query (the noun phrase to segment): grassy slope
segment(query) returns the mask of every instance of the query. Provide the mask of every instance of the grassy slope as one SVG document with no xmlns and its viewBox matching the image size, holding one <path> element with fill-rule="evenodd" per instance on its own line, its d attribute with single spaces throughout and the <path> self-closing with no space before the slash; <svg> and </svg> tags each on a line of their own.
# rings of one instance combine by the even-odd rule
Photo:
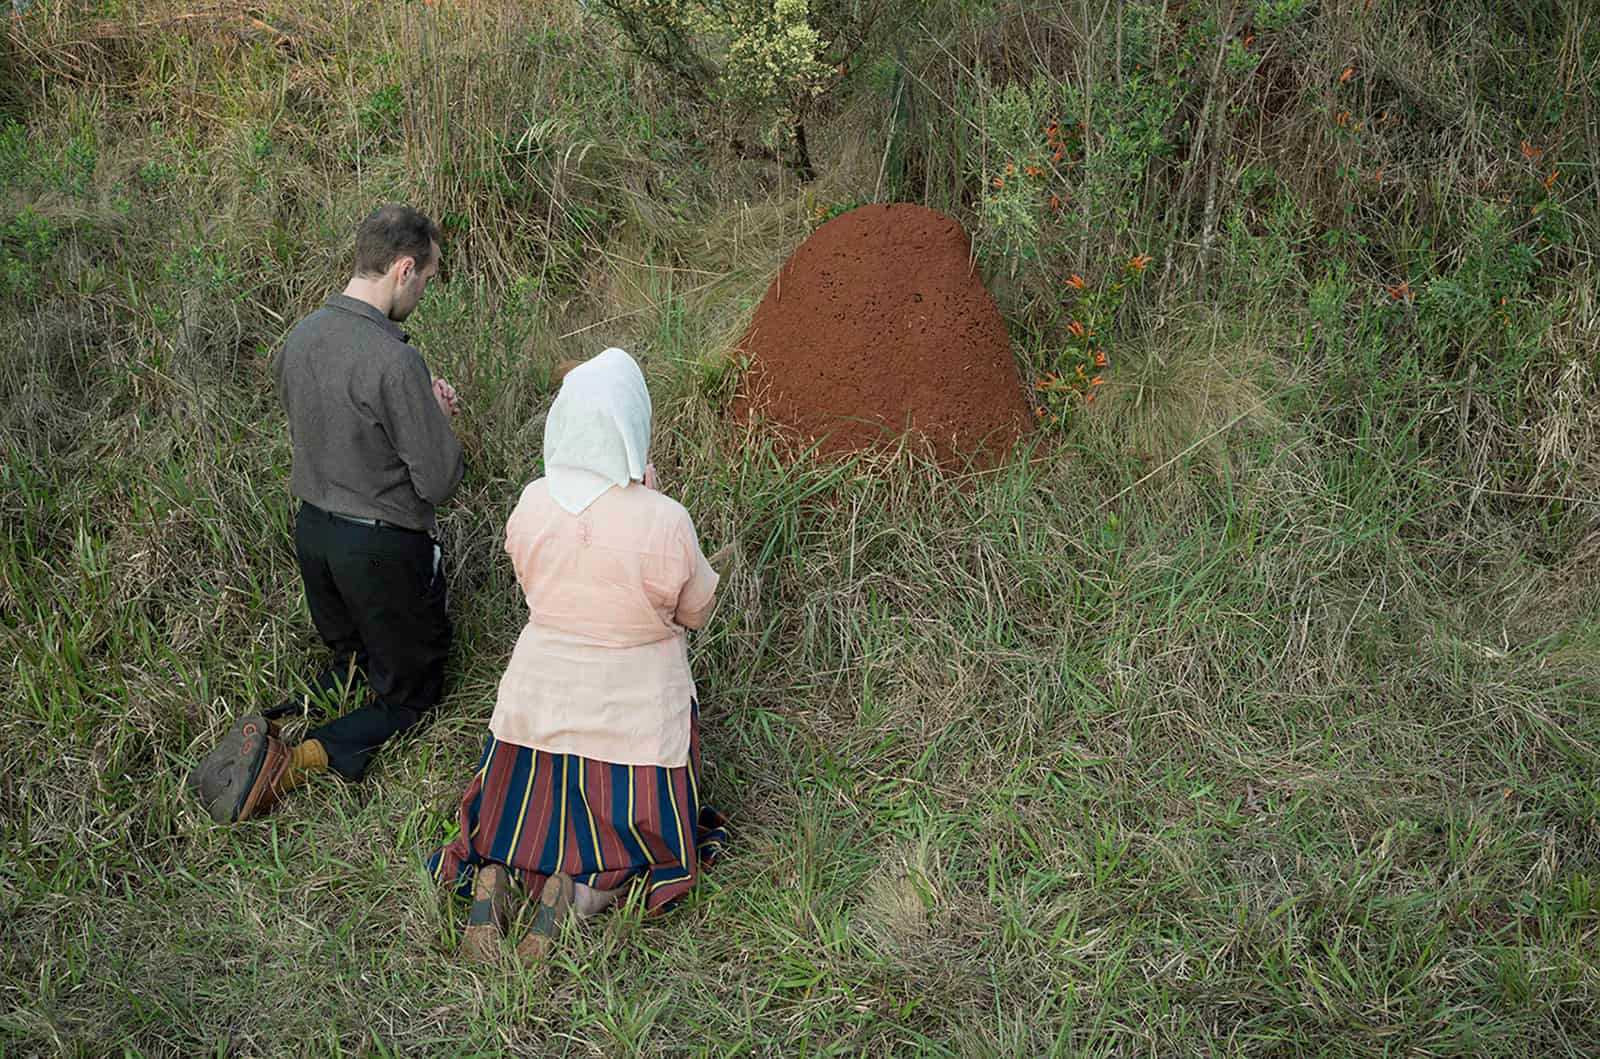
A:
<svg viewBox="0 0 1600 1059">
<path fill-rule="evenodd" d="M 1452 273 L 1478 237 L 1425 208 L 1480 178 L 1492 112 L 1427 88 L 1489 69 L 1499 41 L 1473 17 L 1350 40 L 1350 56 L 1414 76 L 1440 116 L 1408 160 L 1403 205 L 1346 222 L 1390 238 L 1363 255 L 1331 253 L 1324 169 L 1326 111 L 1308 88 L 1279 144 L 1236 143 L 1240 166 L 1272 156 L 1287 188 L 1276 199 L 1227 190 L 1211 272 L 1170 274 L 1130 313 L 1103 402 L 1000 474 L 956 488 L 908 455 L 836 467 L 789 466 L 721 420 L 722 351 L 817 203 L 870 197 L 888 163 L 877 129 L 895 85 L 862 88 L 822 124 L 818 188 L 701 146 L 697 120 L 596 30 L 534 4 L 264 11 L 267 30 L 218 9 L 69 16 L 44 3 L 6 41 L 12 124 L 1 138 L 1 466 L 0 699 L 0 1051 L 30 1053 L 974 1054 L 1593 1054 L 1600 1044 L 1596 518 L 1593 214 L 1574 205 L 1567 238 L 1516 306 L 1538 355 L 1492 386 L 1496 345 L 1481 376 L 1427 358 L 1475 338 L 1383 303 L 1384 259 Z M 445 839 L 521 615 L 498 545 L 504 514 L 535 467 L 549 364 L 623 344 L 645 357 L 660 407 L 658 466 L 713 545 L 737 533 L 749 559 L 697 647 L 712 797 L 738 827 L 736 852 L 684 909 L 656 923 L 627 910 L 574 933 L 548 969 L 476 971 L 454 961 L 459 911 L 418 874 L 415 852 Z M 310 672 L 314 646 L 286 533 L 288 450 L 264 354 L 340 277 L 339 248 L 368 203 L 390 195 L 432 204 L 451 227 L 448 278 L 415 319 L 418 344 L 463 393 L 471 478 L 445 518 L 459 635 L 450 692 L 434 724 L 384 757 L 364 787 L 318 784 L 269 821 L 224 831 L 196 818 L 180 777 L 231 716 Z M 963 67 L 929 50 L 903 155 L 937 204 L 960 209 L 986 141 L 948 143 Z M 1205 225 L 1201 180 L 1166 229 L 1153 204 L 1091 247 L 1102 259 L 1164 231 L 1172 260 Z M 1028 274 L 994 268 L 1026 365 L 1051 339 Z M 1336 82 L 1338 19 L 1294 37 Z M 1592 189 L 1596 155 L 1580 116 L 1561 163 Z M 1015 20 L 956 34 L 993 63 Z M 1058 47 L 1078 8 L 1041 17 L 1032 47 Z M 1435 40 L 1436 82 L 1414 47 Z"/>
</svg>

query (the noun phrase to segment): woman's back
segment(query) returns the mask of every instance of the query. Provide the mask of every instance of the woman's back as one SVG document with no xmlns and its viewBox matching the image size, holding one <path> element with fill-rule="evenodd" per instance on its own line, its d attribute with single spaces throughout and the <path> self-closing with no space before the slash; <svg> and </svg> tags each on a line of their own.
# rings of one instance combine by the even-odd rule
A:
<svg viewBox="0 0 1600 1059">
<path fill-rule="evenodd" d="M 506 546 L 529 607 L 531 623 L 596 645 L 621 647 L 645 644 L 682 634 L 684 626 L 698 627 L 699 609 L 709 602 L 716 580 L 695 582 L 702 558 L 692 522 L 686 510 L 672 498 L 638 484 L 607 490 L 579 515 L 569 514 L 554 501 L 543 478 L 527 486 L 507 526 Z"/>
<path fill-rule="evenodd" d="M 701 552 L 691 519 L 680 503 L 637 483 L 608 489 L 576 516 L 554 501 L 545 478 L 527 486 L 508 524 L 506 546 L 529 608 L 529 622 L 520 635 L 500 687 L 491 728 L 498 738 L 521 745 L 626 764 L 683 765 L 688 750 L 688 713 L 696 692 L 688 666 L 685 631 L 703 624 L 719 579 Z"/>
</svg>

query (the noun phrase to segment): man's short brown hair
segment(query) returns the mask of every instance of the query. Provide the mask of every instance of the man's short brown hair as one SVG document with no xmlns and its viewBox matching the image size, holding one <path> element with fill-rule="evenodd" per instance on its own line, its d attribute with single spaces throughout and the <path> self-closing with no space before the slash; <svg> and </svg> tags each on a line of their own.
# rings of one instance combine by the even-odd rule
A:
<svg viewBox="0 0 1600 1059">
<path fill-rule="evenodd" d="M 418 269 L 425 268 L 431 261 L 434 245 L 440 241 L 440 232 L 437 225 L 424 213 L 403 205 L 389 204 L 380 207 L 367 216 L 357 229 L 355 271 L 360 276 L 380 276 L 387 272 L 396 259 L 405 256 L 414 257 Z"/>
</svg>

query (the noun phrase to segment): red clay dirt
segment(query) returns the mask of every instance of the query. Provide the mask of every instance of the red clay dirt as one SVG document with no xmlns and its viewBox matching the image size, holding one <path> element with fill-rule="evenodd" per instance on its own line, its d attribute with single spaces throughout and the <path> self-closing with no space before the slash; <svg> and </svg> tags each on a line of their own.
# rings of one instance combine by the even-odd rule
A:
<svg viewBox="0 0 1600 1059">
<path fill-rule="evenodd" d="M 907 427 L 930 442 L 936 459 L 950 466 L 975 456 L 980 465 L 994 463 L 1028 430 L 1030 419 L 1004 321 L 970 261 L 970 239 L 955 219 L 914 204 L 874 204 L 860 207 L 823 223 L 790 257 L 764 297 L 739 347 L 751 360 L 733 410 L 741 420 L 765 420 L 785 435 L 820 441 L 821 452 L 841 453 L 870 449 L 896 440 Z"/>
</svg>

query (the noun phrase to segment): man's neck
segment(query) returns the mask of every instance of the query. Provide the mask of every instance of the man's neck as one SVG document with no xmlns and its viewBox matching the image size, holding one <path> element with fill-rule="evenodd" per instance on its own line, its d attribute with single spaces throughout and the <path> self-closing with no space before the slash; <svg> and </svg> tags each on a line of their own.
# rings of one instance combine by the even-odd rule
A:
<svg viewBox="0 0 1600 1059">
<path fill-rule="evenodd" d="M 393 291 L 388 290 L 383 278 L 371 279 L 360 276 L 356 276 L 351 278 L 343 292 L 347 296 L 367 303 L 387 317 L 393 305 Z"/>
</svg>

